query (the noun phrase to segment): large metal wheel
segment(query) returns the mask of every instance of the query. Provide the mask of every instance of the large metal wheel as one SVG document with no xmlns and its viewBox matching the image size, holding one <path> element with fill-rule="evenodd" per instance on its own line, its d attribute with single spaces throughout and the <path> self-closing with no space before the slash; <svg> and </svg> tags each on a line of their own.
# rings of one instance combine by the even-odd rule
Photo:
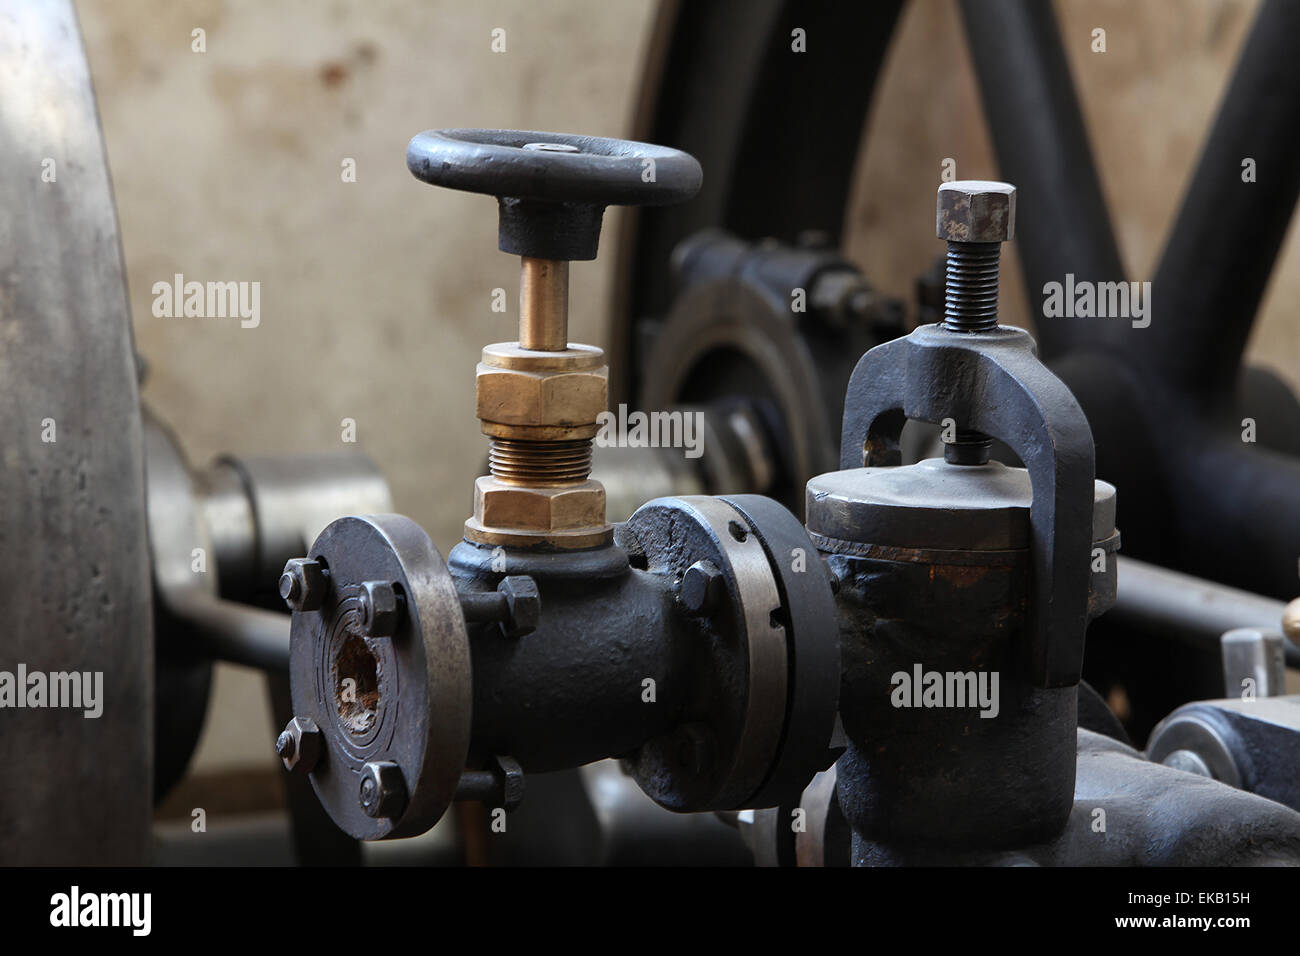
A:
<svg viewBox="0 0 1300 956">
<path fill-rule="evenodd" d="M 1 861 L 7 864 L 138 864 L 147 860 L 151 824 L 154 656 L 149 551 L 146 535 L 142 422 L 118 228 L 90 77 L 71 2 L 0 1 L 0 303 L 0 427 L 3 431 L 4 472 L 0 506 L 0 581 L 4 582 L 5 624 L 0 630 L 0 670 L 91 675 L 103 713 L 89 718 L 83 708 L 5 709 L 0 744 Z"/>
</svg>

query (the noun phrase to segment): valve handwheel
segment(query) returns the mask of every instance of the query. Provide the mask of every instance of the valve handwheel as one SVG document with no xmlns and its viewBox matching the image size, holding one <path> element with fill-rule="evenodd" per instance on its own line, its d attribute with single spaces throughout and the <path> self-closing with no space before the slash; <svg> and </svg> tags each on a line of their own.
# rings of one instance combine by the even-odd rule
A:
<svg viewBox="0 0 1300 956">
<path fill-rule="evenodd" d="M 603 211 L 607 205 L 670 205 L 690 199 L 700 188 L 703 176 L 698 161 L 684 152 L 652 144 L 590 136 L 518 130 L 450 129 L 423 131 L 412 138 L 407 149 L 407 167 L 416 178 L 432 185 L 497 196 L 500 204 L 500 250 L 531 258 L 571 261 L 593 260 L 596 256 Z"/>
<path fill-rule="evenodd" d="M 415 177 L 429 184 L 497 196 L 499 208 L 499 249 L 521 257 L 519 341 L 486 346 L 476 377 L 477 410 L 482 430 L 492 442 L 489 458 L 492 474 L 476 480 L 474 514 L 465 524 L 465 539 L 481 546 L 576 551 L 610 544 L 613 530 L 606 520 L 604 487 L 590 478 L 591 450 L 599 415 L 607 409 L 607 369 L 601 349 L 568 342 L 568 262 L 596 258 L 604 209 L 609 205 L 665 205 L 685 201 L 697 192 L 703 179 L 698 161 L 684 152 L 649 144 L 597 137 L 529 131 L 453 129 L 422 131 L 407 146 L 407 166 Z"/>
</svg>

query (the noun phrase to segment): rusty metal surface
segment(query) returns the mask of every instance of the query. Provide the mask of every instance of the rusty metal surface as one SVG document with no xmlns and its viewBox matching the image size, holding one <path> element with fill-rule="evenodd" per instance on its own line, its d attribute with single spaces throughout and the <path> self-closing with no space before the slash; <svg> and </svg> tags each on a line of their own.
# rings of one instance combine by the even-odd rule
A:
<svg viewBox="0 0 1300 956">
<path fill-rule="evenodd" d="M 5 624 L 0 635 L 0 670 L 102 672 L 103 715 L 94 720 L 75 709 L 0 709 L 0 760 L 7 770 L 0 780 L 0 862 L 139 864 L 147 859 L 150 823 L 154 667 L 140 413 L 129 316 L 115 213 L 90 79 L 71 3 L 0 0 L 0 312 L 0 419 L 4 452 L 4 492 L 0 499 L 0 580 L 4 581 Z"/>
</svg>

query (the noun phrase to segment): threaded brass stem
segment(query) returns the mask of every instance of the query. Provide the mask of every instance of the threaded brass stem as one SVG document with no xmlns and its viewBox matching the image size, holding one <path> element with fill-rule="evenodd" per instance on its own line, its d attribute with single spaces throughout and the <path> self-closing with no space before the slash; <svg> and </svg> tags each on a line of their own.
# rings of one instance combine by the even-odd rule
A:
<svg viewBox="0 0 1300 956">
<path fill-rule="evenodd" d="M 490 441 L 489 465 L 492 475 L 500 480 L 523 485 L 551 485 L 585 481 L 590 474 L 592 461 L 592 439 L 544 441 L 495 438 Z"/>
</svg>

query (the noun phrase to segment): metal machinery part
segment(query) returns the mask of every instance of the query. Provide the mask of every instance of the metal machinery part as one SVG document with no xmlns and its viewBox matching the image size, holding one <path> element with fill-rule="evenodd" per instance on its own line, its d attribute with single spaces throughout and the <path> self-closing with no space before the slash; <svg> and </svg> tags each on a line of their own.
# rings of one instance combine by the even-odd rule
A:
<svg viewBox="0 0 1300 956">
<path fill-rule="evenodd" d="M 0 499 L 0 569 L 6 582 L 4 639 L 0 644 L 0 669 L 12 673 L 20 663 L 33 671 L 102 673 L 102 715 L 86 720 L 78 710 L 6 709 L 0 751 L 6 771 L 0 784 L 0 805 L 14 809 L 0 829 L 0 858 L 10 864 L 143 863 L 149 852 L 153 722 L 153 632 L 146 532 L 143 440 L 126 292 L 116 219 L 91 83 L 71 2 L 32 4 L 0 1 L 0 69 L 5 84 L 0 110 L 0 359 L 0 420 L 4 427 L 5 487 Z"/>
<path fill-rule="evenodd" d="M 408 167 L 426 182 L 500 195 L 502 250 L 523 254 L 525 278 L 519 342 L 487 347 L 479 373 L 479 416 L 493 444 L 491 479 L 479 479 L 475 515 L 445 564 L 425 534 L 406 518 L 390 515 L 342 518 L 328 526 L 304 557 L 287 562 L 280 592 L 293 609 L 291 677 L 294 716 L 276 746 L 289 767 L 309 777 L 331 819 L 353 837 L 373 839 L 422 833 L 458 798 L 518 805 L 523 774 L 570 768 L 613 756 L 659 805 L 680 811 L 730 810 L 795 800 L 811 776 L 831 763 L 840 666 L 831 582 L 797 517 L 770 500 L 750 495 L 659 499 L 646 504 L 615 530 L 605 522 L 603 491 L 587 477 L 590 443 L 605 396 L 598 350 L 567 344 L 562 259 L 594 257 L 602 208 L 609 202 L 680 202 L 698 188 L 700 170 L 690 156 L 643 144 L 537 132 L 456 130 L 420 133 L 408 149 Z M 588 499 L 571 521 L 537 520 L 542 511 L 493 505 L 498 493 L 550 501 L 575 491 Z M 640 179 L 652 159 L 657 187 Z M 518 381 L 492 381 L 503 370 Z"/>
<path fill-rule="evenodd" d="M 200 471 L 187 463 L 178 440 L 153 414 L 144 413 L 149 547 L 154 584 L 156 645 L 155 798 L 161 797 L 184 771 L 202 729 L 207 707 L 212 662 L 219 660 L 264 670 L 278 681 L 289 673 L 289 621 L 282 611 L 269 609 L 279 604 L 273 588 L 286 561 L 303 550 L 333 518 L 349 511 L 384 511 L 392 508 L 387 482 L 367 457 L 355 451 L 256 457 L 222 456 Z"/>
<path fill-rule="evenodd" d="M 1300 695 L 1248 697 L 1190 703 L 1177 709 L 1157 725 L 1148 743 L 1147 756 L 1150 760 L 1209 777 L 1300 811 L 1300 781 L 1295 772 L 1295 757 L 1300 748 Z"/>
<path fill-rule="evenodd" d="M 1300 406 L 1276 376 L 1256 367 L 1237 370 L 1254 313 L 1300 190 L 1296 98 L 1273 94 L 1296 86 L 1298 65 L 1285 47 L 1300 10 L 1282 0 L 1263 3 L 1215 121 L 1156 277 L 1152 328 L 1137 330 L 1122 322 L 1043 321 L 1038 330 L 1044 361 L 1073 390 L 1097 438 L 1097 472 L 1126 494 L 1126 550 L 1141 559 L 1284 600 L 1294 598 Z M 742 240 L 790 243 L 813 229 L 835 247 L 844 228 L 855 158 L 872 145 L 862 134 L 880 66 L 904 4 L 897 0 L 843 7 L 784 0 L 664 4 L 652 40 L 635 133 L 692 151 L 709 171 L 709 181 L 690 207 L 646 211 L 625 221 L 615 311 L 626 318 L 611 351 L 616 396 L 638 394 L 655 339 L 638 333 L 669 314 L 674 290 L 667 265 L 674 249 L 702 231 L 723 229 Z M 1034 302 L 1045 284 L 1073 273 L 1080 280 L 1120 281 L 1124 275 L 1052 5 L 1031 0 L 973 0 L 962 7 L 968 40 L 1003 177 L 1017 183 L 1027 211 L 1019 227 L 1025 286 Z M 1094 625 L 1087 668 L 1091 681 L 1130 700 L 1129 726 L 1142 737 L 1164 713 L 1190 698 L 1218 693 L 1217 646 L 1195 653 L 1177 626 L 1131 630 L 1117 616 Z M 1218 174 L 1245 155 L 1284 172 L 1261 186 Z M 820 37 L 816 58 L 789 56 L 791 29 Z M 1258 444 L 1240 441 L 1243 416 L 1258 421 Z"/>
<path fill-rule="evenodd" d="M 1113 603 L 1116 569 L 1107 554 L 1117 548 L 1114 488 L 1093 480 L 1091 435 L 1069 391 L 1037 361 L 1027 333 L 997 326 L 998 249 L 1014 232 L 1015 190 L 1001 183 L 959 182 L 939 188 L 937 232 L 949 245 L 945 321 L 873 349 L 862 358 L 850 382 L 843 428 L 841 470 L 809 481 L 807 527 L 838 578 L 845 664 L 840 708 L 849 747 L 838 768 L 840 802 L 860 844 L 939 844 L 952 851 L 970 848 L 998 849 L 1046 840 L 1064 827 L 1073 801 L 1079 678 L 1087 620 Z M 950 424 L 945 458 L 902 467 L 898 448 L 906 418 Z M 899 676 L 920 686 L 925 673 L 972 675 L 959 703 L 939 698 L 922 710 L 919 686 L 898 699 Z M 987 458 L 993 437 L 1006 441 L 1027 467 L 1009 468 Z M 1001 686 L 974 702 L 966 695 L 997 680 Z"/>
<path fill-rule="evenodd" d="M 340 512 L 390 508 L 386 484 L 366 459 L 350 455 L 226 458 L 201 471 L 191 471 L 174 436 L 139 404 L 143 360 L 134 353 L 117 224 L 89 74 L 72 5 L 61 1 L 37 5 L 0 0 L 0 68 L 6 80 L 0 103 L 0 149 L 7 161 L 0 179 L 0 330 L 0 393 L 5 411 L 5 491 L 0 518 L 8 626 L 0 651 L 0 670 L 102 673 L 102 715 L 88 720 L 75 710 L 7 709 L 0 748 L 9 770 L 0 786 L 0 805 L 38 810 L 10 815 L 0 833 L 0 858 L 10 864 L 142 864 L 151 858 L 151 806 L 182 774 L 204 723 L 213 658 L 284 674 L 288 671 L 289 619 L 264 607 L 285 559 L 299 552 Z"/>
</svg>

